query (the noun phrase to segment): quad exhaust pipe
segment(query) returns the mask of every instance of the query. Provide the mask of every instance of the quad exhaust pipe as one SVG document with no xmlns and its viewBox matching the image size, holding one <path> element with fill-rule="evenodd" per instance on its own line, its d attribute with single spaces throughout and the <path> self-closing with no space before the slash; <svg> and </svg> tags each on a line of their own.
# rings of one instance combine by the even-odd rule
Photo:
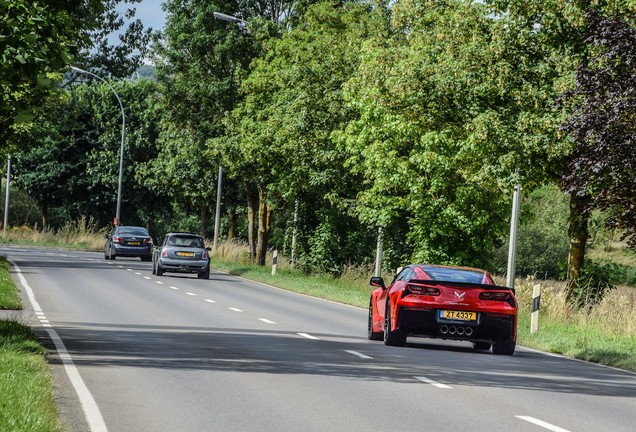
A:
<svg viewBox="0 0 636 432">
<path fill-rule="evenodd" d="M 440 332 L 445 335 L 447 334 L 453 336 L 453 335 L 464 336 L 462 335 L 471 336 L 473 333 L 473 328 L 471 327 L 456 326 L 452 325 L 450 326 L 446 325 L 442 325 L 440 328 Z"/>
</svg>

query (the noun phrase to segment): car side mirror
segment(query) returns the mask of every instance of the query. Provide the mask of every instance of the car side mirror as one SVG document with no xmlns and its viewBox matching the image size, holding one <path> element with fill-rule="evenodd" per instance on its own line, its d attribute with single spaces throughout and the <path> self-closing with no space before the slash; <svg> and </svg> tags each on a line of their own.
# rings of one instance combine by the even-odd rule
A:
<svg viewBox="0 0 636 432">
<path fill-rule="evenodd" d="M 370 285 L 373 286 L 383 288 L 381 289 L 386 289 L 386 287 L 383 279 L 384 278 L 375 276 L 376 277 L 371 277 L 370 281 Z"/>
</svg>

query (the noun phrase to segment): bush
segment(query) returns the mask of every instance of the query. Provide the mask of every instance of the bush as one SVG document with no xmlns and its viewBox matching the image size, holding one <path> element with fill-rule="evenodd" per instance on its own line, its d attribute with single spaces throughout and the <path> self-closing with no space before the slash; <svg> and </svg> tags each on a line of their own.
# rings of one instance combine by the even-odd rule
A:
<svg viewBox="0 0 636 432">
<path fill-rule="evenodd" d="M 619 272 L 619 266 L 613 263 L 600 263 L 590 260 L 585 263 L 582 278 L 578 281 L 574 282 L 570 289 L 571 296 L 577 308 L 588 308 L 601 303 L 608 292 L 616 288 L 617 275 Z"/>
</svg>

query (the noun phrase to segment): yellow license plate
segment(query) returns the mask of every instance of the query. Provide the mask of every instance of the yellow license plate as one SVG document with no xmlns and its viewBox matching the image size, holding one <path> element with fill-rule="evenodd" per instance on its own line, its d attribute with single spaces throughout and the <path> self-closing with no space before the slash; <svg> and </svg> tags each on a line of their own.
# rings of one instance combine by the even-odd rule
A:
<svg viewBox="0 0 636 432">
<path fill-rule="evenodd" d="M 175 255 L 182 257 L 194 257 L 194 252 L 183 252 L 179 251 L 175 253 L 177 254 Z"/>
<path fill-rule="evenodd" d="M 130 241 L 132 242 L 128 242 L 128 245 L 136 246 L 141 244 L 140 242 L 136 241 Z"/>
<path fill-rule="evenodd" d="M 477 318 L 477 313 L 475 312 L 458 311 L 446 310 L 440 310 L 440 318 L 447 319 L 467 321 L 475 321 Z"/>
</svg>

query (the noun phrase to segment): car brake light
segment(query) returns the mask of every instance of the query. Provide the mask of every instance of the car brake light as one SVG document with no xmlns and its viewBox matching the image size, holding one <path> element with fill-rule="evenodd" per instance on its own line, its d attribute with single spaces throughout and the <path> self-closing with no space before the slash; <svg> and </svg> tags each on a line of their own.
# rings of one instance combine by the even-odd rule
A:
<svg viewBox="0 0 636 432">
<path fill-rule="evenodd" d="M 207 250 L 204 250 L 202 255 L 202 259 L 208 259 L 208 254 Z"/>
<path fill-rule="evenodd" d="M 513 307 L 515 306 L 513 297 L 510 292 L 500 291 L 491 292 L 489 291 L 479 293 L 479 298 L 482 300 L 505 301 Z"/>
<path fill-rule="evenodd" d="M 429 296 L 439 296 L 441 291 L 437 288 L 420 285 L 407 284 L 405 290 L 407 294 L 415 294 Z"/>
<path fill-rule="evenodd" d="M 113 241 L 114 243 L 118 243 L 122 244 L 124 243 L 124 239 L 118 236 L 114 236 L 116 237 L 113 237 Z"/>
<path fill-rule="evenodd" d="M 146 244 L 151 244 L 153 243 L 151 238 L 146 238 L 143 243 Z"/>
<path fill-rule="evenodd" d="M 168 255 L 167 251 L 166 249 L 162 249 L 161 254 L 162 257 L 167 257 Z"/>
</svg>

